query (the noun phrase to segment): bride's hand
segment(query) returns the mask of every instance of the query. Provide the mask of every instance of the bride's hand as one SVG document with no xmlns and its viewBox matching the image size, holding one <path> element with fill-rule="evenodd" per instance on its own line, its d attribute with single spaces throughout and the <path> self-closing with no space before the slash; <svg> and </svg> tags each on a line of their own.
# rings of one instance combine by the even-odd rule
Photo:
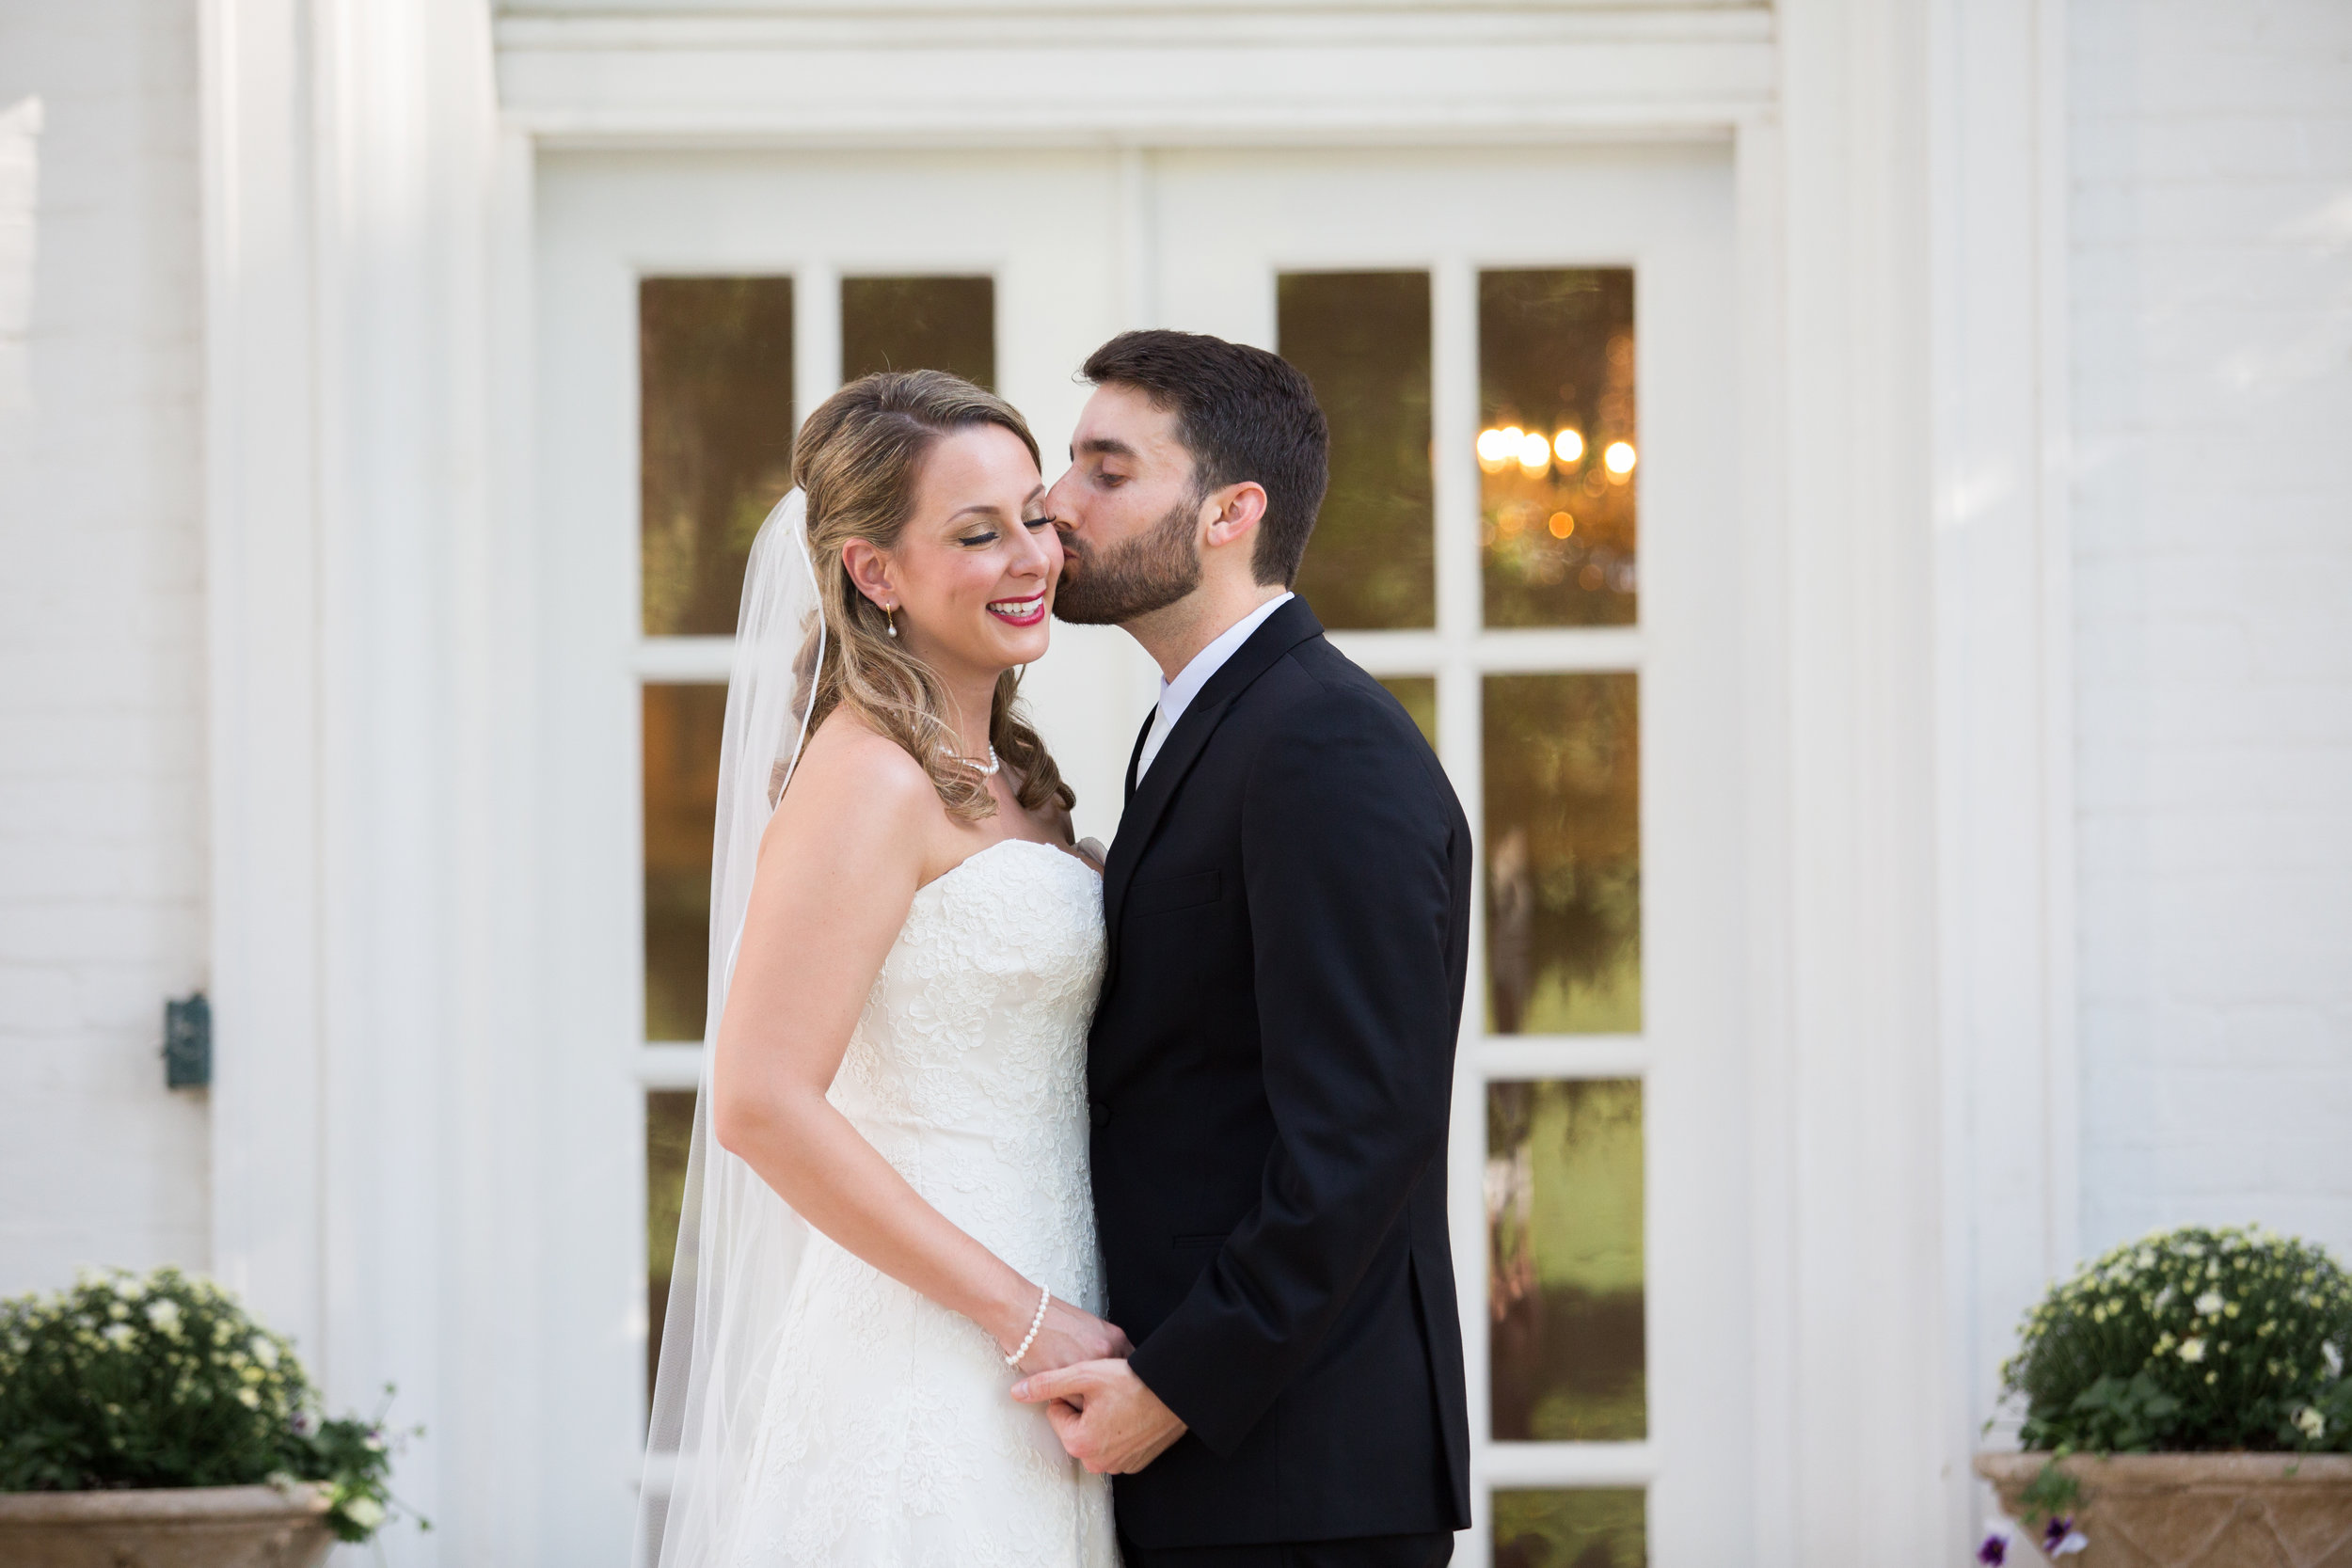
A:
<svg viewBox="0 0 2352 1568">
<path fill-rule="evenodd" d="M 1134 1350 L 1125 1334 L 1117 1326 L 1058 1298 L 1052 1299 L 1035 1338 L 1016 1368 L 1023 1374 L 1040 1372 L 1092 1360 L 1125 1359 Z M 1021 1342 L 1018 1336 L 1003 1343 L 1006 1354 Z M 1027 1323 L 1022 1324 L 1022 1333 L 1026 1334 Z"/>
</svg>

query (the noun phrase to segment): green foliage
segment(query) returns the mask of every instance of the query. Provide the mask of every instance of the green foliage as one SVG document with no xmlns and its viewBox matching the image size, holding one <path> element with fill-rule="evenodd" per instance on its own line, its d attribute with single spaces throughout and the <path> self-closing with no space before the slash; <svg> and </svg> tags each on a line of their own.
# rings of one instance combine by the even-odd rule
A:
<svg viewBox="0 0 2352 1568">
<path fill-rule="evenodd" d="M 0 1301 L 0 1493 L 210 1486 L 317 1481 L 328 1484 L 330 1527 L 343 1541 L 365 1541 L 384 1522 L 393 1502 L 388 1487 L 391 1450 L 377 1420 L 319 1418 L 316 1397 L 288 1340 L 256 1324 L 233 1298 L 215 1284 L 166 1268 L 142 1279 L 127 1273 L 91 1274 L 64 1293 Z"/>
<path fill-rule="evenodd" d="M 2080 1484 L 2076 1478 L 2060 1469 L 2055 1460 L 2044 1464 L 2022 1495 L 2024 1513 L 2020 1521 L 2029 1528 L 2038 1528 L 2049 1517 L 2074 1514 L 2080 1497 Z"/>
<path fill-rule="evenodd" d="M 2025 1321 L 2020 1352 L 2002 1368 L 2005 1386 L 2028 1402 L 2021 1436 L 2026 1449 L 2106 1452 L 2249 1450 L 2352 1451 L 2352 1378 L 2345 1378 L 2345 1354 L 2352 1349 L 2352 1280 L 2324 1249 L 2252 1229 L 2185 1227 L 2115 1248 L 2051 1291 Z"/>
</svg>

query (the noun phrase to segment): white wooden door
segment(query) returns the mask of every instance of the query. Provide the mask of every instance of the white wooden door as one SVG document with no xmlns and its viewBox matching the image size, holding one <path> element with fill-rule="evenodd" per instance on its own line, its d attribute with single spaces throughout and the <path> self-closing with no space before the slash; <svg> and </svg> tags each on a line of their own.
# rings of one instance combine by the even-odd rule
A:
<svg viewBox="0 0 2352 1568">
<path fill-rule="evenodd" d="M 1470 1385 L 1477 1527 L 1459 1552 L 1465 1563 L 1711 1566 L 1748 1555 L 1740 750 L 1730 177 L 1721 150 L 1164 153 L 1150 179 L 1158 323 L 1274 347 L 1308 371 L 1333 422 L 1333 482 L 1299 585 L 1340 643 L 1421 713 L 1478 833 L 1480 919 L 1457 1080 L 1450 1190 Z"/>
<path fill-rule="evenodd" d="M 549 1561 L 625 1563 L 644 1422 L 649 1320 L 658 1315 L 701 1035 L 710 801 L 730 639 L 749 534 L 788 483 L 790 439 L 801 420 L 850 372 L 936 363 L 991 384 L 1028 413 L 1053 467 L 1084 396 L 1071 371 L 1120 325 L 1114 300 L 1115 166 L 1106 155 L 613 155 L 551 158 L 539 179 L 540 492 L 546 884 L 557 1005 L 533 1047 L 541 1057 L 548 1405 L 533 1422 L 552 1481 L 544 1505 Z M 1091 832 L 1112 832 L 1129 737 L 1151 689 L 1148 662 L 1113 628 L 1061 628 L 1026 687 Z"/>
<path fill-rule="evenodd" d="M 1748 1501 L 1740 772 L 1728 163 L 1719 150 L 567 154 L 543 163 L 539 186 L 540 562 L 544 907 L 554 911 L 555 1008 L 529 1048 L 537 1053 L 548 1403 L 532 1421 L 552 1479 L 541 1510 L 552 1560 L 621 1562 L 643 1423 L 646 1339 L 698 1037 L 708 796 L 741 545 L 782 487 L 791 429 L 842 377 L 879 364 L 935 363 L 989 380 L 1032 420 L 1052 474 L 1085 391 L 1072 372 L 1122 325 L 1187 326 L 1278 348 L 1309 369 L 1334 423 L 1334 484 L 1299 587 L 1340 641 L 1422 717 L 1481 836 L 1481 918 L 1457 1085 L 1451 1186 L 1471 1392 L 1477 1526 L 1458 1561 L 1701 1568 L 1746 1555 Z M 1126 752 L 1153 689 L 1152 668 L 1117 631 L 1060 626 L 1028 686 L 1041 726 L 1078 791 L 1081 832 L 1113 832 Z"/>
</svg>

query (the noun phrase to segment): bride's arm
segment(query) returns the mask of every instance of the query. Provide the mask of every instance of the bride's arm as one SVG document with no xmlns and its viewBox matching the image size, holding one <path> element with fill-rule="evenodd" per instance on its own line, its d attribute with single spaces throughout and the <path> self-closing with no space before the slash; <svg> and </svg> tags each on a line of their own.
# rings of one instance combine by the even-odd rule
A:
<svg viewBox="0 0 2352 1568">
<path fill-rule="evenodd" d="M 765 832 L 711 1075 L 713 1132 L 812 1225 L 866 1262 L 982 1326 L 1009 1354 L 1028 1334 L 1041 1290 L 931 1207 L 826 1098 L 867 994 L 942 843 L 939 800 L 926 774 L 893 742 L 836 722 L 812 737 L 783 803 Z M 1021 1369 L 1032 1371 L 1129 1352 L 1119 1329 L 1056 1299 Z"/>
</svg>

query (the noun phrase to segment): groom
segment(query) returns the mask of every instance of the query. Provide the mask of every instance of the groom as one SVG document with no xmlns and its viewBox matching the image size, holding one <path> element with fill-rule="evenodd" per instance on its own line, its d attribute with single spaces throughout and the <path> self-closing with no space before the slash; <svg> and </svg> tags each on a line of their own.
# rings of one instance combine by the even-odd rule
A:
<svg viewBox="0 0 2352 1568">
<path fill-rule="evenodd" d="M 1327 427 L 1305 376 L 1273 354 L 1207 336 L 1147 330 L 1111 340 L 1083 368 L 1095 388 L 1073 437 L 1073 466 L 1048 498 L 1067 552 L 1056 612 L 1069 622 L 1121 625 L 1157 660 L 1165 684 L 1130 762 L 1124 816 L 1106 862 L 1108 962 L 1089 1042 L 1092 1177 L 1113 1320 L 1136 1342 L 1132 1359 L 1090 1362 L 1026 1378 L 1014 1394 L 1047 1406 L 1066 1447 L 1093 1471 L 1115 1473 L 1117 1519 L 1126 1568 L 1419 1568 L 1446 1562 L 1469 1517 L 1463 1370 L 1445 1212 L 1447 1129 L 1470 921 L 1470 840 L 1467 820 L 1439 765 L 1399 704 L 1327 642 L 1305 602 L 1290 594 L 1326 486 Z"/>
</svg>

